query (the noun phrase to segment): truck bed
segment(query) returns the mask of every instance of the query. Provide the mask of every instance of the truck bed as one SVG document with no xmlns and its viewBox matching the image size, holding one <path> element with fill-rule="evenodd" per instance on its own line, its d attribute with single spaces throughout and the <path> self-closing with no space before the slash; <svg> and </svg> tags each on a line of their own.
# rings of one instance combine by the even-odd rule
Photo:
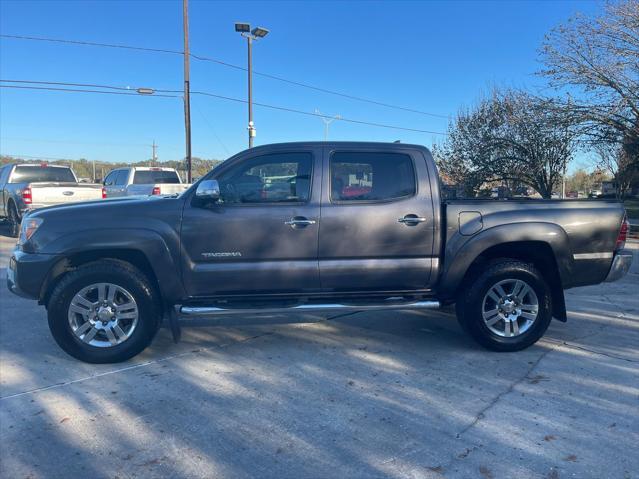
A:
<svg viewBox="0 0 639 479">
<path fill-rule="evenodd" d="M 623 205 L 615 200 L 589 199 L 559 200 L 524 199 L 457 199 L 443 201 L 442 214 L 446 228 L 442 228 L 445 256 L 452 258 L 466 243 L 496 227 L 506 225 L 521 225 L 521 231 L 529 231 L 530 241 L 540 241 L 539 235 L 534 233 L 542 230 L 544 225 L 555 225 L 555 231 L 547 235 L 565 236 L 571 249 L 567 267 L 573 272 L 572 277 L 562 278 L 565 287 L 569 287 L 602 282 L 612 261 L 617 236 L 624 213 Z M 500 239 L 502 243 L 507 243 L 510 238 L 506 235 Z"/>
</svg>

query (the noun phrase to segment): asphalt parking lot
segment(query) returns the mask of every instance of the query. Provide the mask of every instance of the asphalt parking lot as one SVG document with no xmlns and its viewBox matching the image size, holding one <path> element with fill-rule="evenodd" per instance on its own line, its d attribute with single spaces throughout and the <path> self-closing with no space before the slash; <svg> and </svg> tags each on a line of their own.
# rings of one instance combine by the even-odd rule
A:
<svg viewBox="0 0 639 479">
<path fill-rule="evenodd" d="M 182 343 L 174 345 L 167 329 L 161 330 L 152 347 L 133 360 L 119 365 L 88 365 L 70 358 L 57 347 L 47 329 L 45 309 L 9 293 L 5 287 L 6 267 L 14 240 L 0 235 L 0 476 L 9 478 L 94 477 L 231 477 L 324 478 L 330 477 L 467 478 L 639 478 L 639 257 L 623 281 L 567 291 L 568 324 L 554 322 L 543 341 L 523 352 L 507 354 L 492 353 L 479 348 L 461 332 L 451 312 L 363 313 L 329 317 L 312 315 L 296 318 L 294 324 L 284 317 L 232 319 L 222 324 L 201 321 L 184 328 Z M 639 243 L 630 245 L 639 254 Z"/>
</svg>

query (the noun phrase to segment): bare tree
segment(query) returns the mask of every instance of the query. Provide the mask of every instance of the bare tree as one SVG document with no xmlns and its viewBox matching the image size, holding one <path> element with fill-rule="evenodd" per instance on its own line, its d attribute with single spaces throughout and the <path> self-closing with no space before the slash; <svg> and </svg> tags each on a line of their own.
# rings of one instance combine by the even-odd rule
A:
<svg viewBox="0 0 639 479">
<path fill-rule="evenodd" d="M 593 146 L 597 157 L 598 165 L 611 175 L 614 181 L 616 188 L 616 197 L 619 199 L 624 199 L 628 191 L 635 182 L 639 181 L 639 169 L 629 159 L 621 143 L 601 142 Z"/>
<path fill-rule="evenodd" d="M 578 15 L 551 31 L 542 45 L 541 55 L 546 67 L 541 73 L 549 78 L 553 87 L 580 90 L 570 103 L 563 105 L 564 109 L 569 108 L 574 121 L 582 125 L 583 131 L 594 144 L 616 141 L 620 138 L 626 160 L 635 167 L 639 162 L 639 0 L 623 0 L 607 3 L 603 14 L 595 18 Z M 610 135 L 611 130 L 615 131 L 614 135 Z"/>
<path fill-rule="evenodd" d="M 483 100 L 473 109 L 460 112 L 454 123 L 450 125 L 448 137 L 438 150 L 440 169 L 451 178 L 465 178 L 466 184 L 476 191 L 483 183 L 498 182 L 510 187 L 519 183 L 532 187 L 544 198 L 551 198 L 554 187 L 559 183 L 572 156 L 575 134 L 570 118 L 562 114 L 562 110 L 556 107 L 554 100 L 535 97 L 524 92 L 511 90 L 503 92 L 495 91 L 491 98 Z"/>
</svg>

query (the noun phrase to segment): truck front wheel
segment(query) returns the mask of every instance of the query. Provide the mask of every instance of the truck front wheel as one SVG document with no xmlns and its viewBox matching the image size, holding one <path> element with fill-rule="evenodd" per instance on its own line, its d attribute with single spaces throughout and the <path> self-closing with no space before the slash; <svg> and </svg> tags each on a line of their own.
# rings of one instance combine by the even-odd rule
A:
<svg viewBox="0 0 639 479">
<path fill-rule="evenodd" d="M 105 259 L 83 265 L 65 275 L 55 287 L 48 305 L 48 321 L 50 330 L 58 345 L 71 356 L 89 363 L 111 363 L 124 361 L 138 354 L 150 344 L 158 329 L 161 317 L 161 309 L 159 299 L 153 287 L 146 276 L 131 264 L 119 260 Z"/>
<path fill-rule="evenodd" d="M 551 290 L 541 274 L 533 265 L 519 261 L 506 259 L 496 261 L 465 283 L 467 287 L 461 289 L 456 305 L 458 319 L 463 328 L 467 332 L 482 346 L 495 351 L 516 351 L 524 349 L 533 344 L 544 335 L 552 318 Z"/>
</svg>

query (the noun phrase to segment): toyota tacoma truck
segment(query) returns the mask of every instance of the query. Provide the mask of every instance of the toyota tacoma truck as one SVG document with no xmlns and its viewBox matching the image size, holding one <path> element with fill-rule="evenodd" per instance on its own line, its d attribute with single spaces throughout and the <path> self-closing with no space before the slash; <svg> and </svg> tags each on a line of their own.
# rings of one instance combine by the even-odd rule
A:
<svg viewBox="0 0 639 479">
<path fill-rule="evenodd" d="M 622 204 L 605 200 L 441 200 L 439 174 L 427 148 L 407 144 L 310 142 L 269 145 L 246 150 L 225 161 L 180 195 L 125 198 L 51 207 L 27 214 L 22 222 L 19 240 L 8 267 L 7 284 L 13 292 L 39 301 L 47 308 L 49 326 L 55 340 L 67 353 L 83 361 L 100 363 L 124 361 L 148 347 L 164 318 L 169 323 L 177 342 L 183 320 L 189 317 L 376 310 L 421 310 L 455 303 L 458 319 L 465 331 L 484 347 L 497 351 L 517 351 L 532 345 L 543 335 L 553 317 L 566 322 L 564 289 L 616 280 L 628 272 L 633 256 L 624 247 L 628 226 Z"/>
<path fill-rule="evenodd" d="M 9 235 L 17 238 L 21 219 L 24 214 L 31 210 L 48 206 L 66 203 L 99 199 L 103 197 L 100 185 L 80 183 L 71 167 L 43 163 L 41 164 L 8 164 L 0 167 L 0 219 L 4 219 L 9 223 Z"/>
<path fill-rule="evenodd" d="M 127 167 L 113 170 L 107 175 L 103 183 L 103 197 L 108 198 L 125 196 L 154 195 L 170 195 L 183 192 L 191 186 L 182 182 L 176 170 L 172 168 L 154 167 Z"/>
</svg>

